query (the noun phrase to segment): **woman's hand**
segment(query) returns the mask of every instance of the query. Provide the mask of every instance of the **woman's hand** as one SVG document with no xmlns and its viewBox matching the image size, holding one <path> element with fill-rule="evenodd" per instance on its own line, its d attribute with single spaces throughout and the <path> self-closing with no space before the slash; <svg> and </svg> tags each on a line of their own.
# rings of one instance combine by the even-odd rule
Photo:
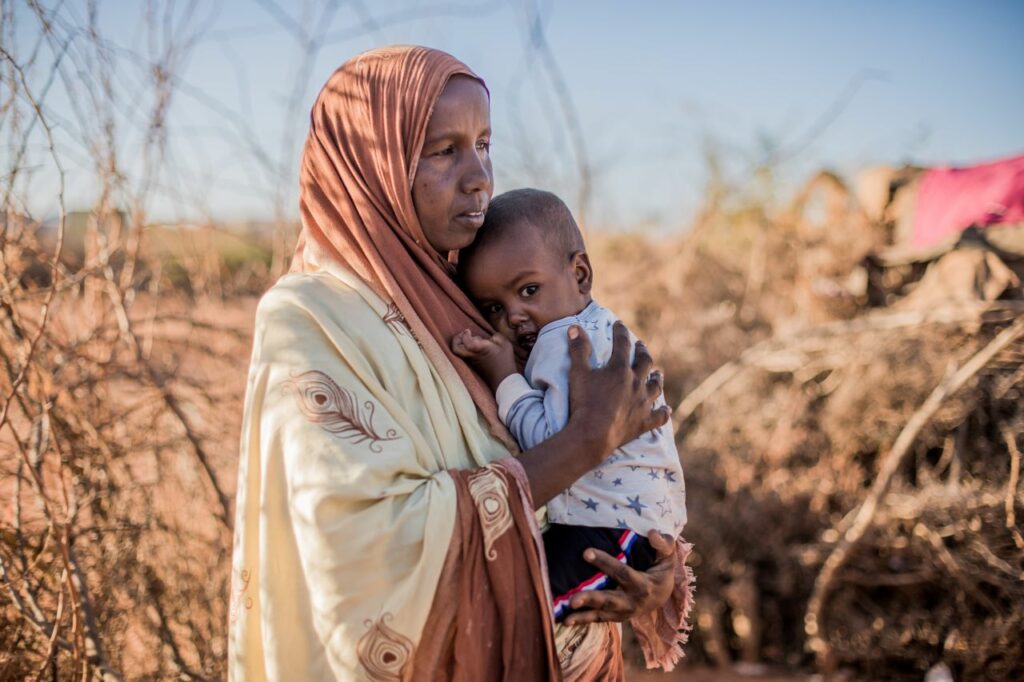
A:
<svg viewBox="0 0 1024 682">
<path fill-rule="evenodd" d="M 590 591 L 577 594 L 571 600 L 572 609 L 586 609 L 570 614 L 566 619 L 567 626 L 605 621 L 620 622 L 650 612 L 665 603 L 671 594 L 675 580 L 676 556 L 676 544 L 653 529 L 648 534 L 648 539 L 657 553 L 657 561 L 645 572 L 634 570 L 603 551 L 591 548 L 584 551 L 584 559 L 591 563 L 618 583 L 618 588 L 611 590 Z"/>
<path fill-rule="evenodd" d="M 648 431 L 659 427 L 668 421 L 671 409 L 666 405 L 652 410 L 655 401 L 661 395 L 663 378 L 660 371 L 652 371 L 653 361 L 643 342 L 637 342 L 632 367 L 628 362 L 630 347 L 629 335 L 625 325 L 617 321 L 613 328 L 613 348 L 607 364 L 601 368 L 590 368 L 591 344 L 587 335 L 575 325 L 568 330 L 571 361 L 570 378 L 570 425 L 575 424 L 578 433 L 587 439 L 589 450 L 594 458 L 591 466 L 599 464 L 616 448 Z"/>
<path fill-rule="evenodd" d="M 645 346 L 637 342 L 632 367 L 628 361 L 630 348 L 629 333 L 623 324 L 617 322 L 613 329 L 613 348 L 607 363 L 602 369 L 590 367 L 591 345 L 588 336 L 576 325 L 570 326 L 567 333 L 571 363 L 569 382 L 570 418 L 565 428 L 521 454 L 518 459 L 528 478 L 533 502 L 538 508 L 602 462 L 619 446 L 667 422 L 671 411 L 666 404 L 653 410 L 654 403 L 662 391 L 662 374 L 658 371 L 651 371 L 653 361 Z"/>
</svg>

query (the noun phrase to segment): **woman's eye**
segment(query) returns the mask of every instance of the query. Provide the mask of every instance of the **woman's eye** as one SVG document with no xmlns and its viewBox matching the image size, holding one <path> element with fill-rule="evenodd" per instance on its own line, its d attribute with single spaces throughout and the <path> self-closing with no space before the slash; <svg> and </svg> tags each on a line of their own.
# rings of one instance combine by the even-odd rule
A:
<svg viewBox="0 0 1024 682">
<path fill-rule="evenodd" d="M 525 286 L 521 289 L 520 294 L 524 297 L 531 297 L 536 293 L 540 286 L 533 284 Z"/>
<path fill-rule="evenodd" d="M 437 151 L 436 154 L 440 156 L 447 156 L 455 153 L 455 149 L 453 145 L 450 145 L 446 147 Z"/>
<path fill-rule="evenodd" d="M 481 151 L 489 152 L 492 143 L 488 140 L 482 140 L 477 143 L 477 149 Z"/>
</svg>

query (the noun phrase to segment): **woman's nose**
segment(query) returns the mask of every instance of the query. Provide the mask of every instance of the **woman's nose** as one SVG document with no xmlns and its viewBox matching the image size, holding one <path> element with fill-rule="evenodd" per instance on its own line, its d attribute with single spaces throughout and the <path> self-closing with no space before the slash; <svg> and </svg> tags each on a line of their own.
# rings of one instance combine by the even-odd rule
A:
<svg viewBox="0 0 1024 682">
<path fill-rule="evenodd" d="M 484 191 L 490 194 L 492 190 L 493 178 L 488 152 L 481 152 L 474 149 L 474 153 L 466 155 L 467 159 L 464 165 L 462 176 L 462 190 L 467 193 L 472 193 Z"/>
</svg>

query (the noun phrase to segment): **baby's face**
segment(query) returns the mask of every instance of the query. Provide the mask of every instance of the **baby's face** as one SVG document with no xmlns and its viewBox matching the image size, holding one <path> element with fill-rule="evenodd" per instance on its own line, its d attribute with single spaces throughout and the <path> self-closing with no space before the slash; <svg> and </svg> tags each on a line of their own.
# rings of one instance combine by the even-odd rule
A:
<svg viewBox="0 0 1024 682">
<path fill-rule="evenodd" d="M 491 325 L 513 343 L 520 359 L 527 357 L 541 328 L 550 322 L 580 312 L 590 301 L 591 270 L 586 253 L 582 251 L 570 255 L 558 254 L 535 228 L 525 226 L 510 232 L 501 239 L 477 251 L 463 274 L 464 284 L 469 294 Z"/>
</svg>

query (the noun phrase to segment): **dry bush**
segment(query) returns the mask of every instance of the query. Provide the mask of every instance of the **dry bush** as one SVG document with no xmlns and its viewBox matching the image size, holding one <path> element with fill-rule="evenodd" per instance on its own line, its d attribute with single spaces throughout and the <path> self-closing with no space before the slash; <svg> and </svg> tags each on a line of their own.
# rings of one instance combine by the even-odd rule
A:
<svg viewBox="0 0 1024 682">
<path fill-rule="evenodd" d="M 691 233 L 665 245 L 634 236 L 599 237 L 594 250 L 599 295 L 629 321 L 668 372 L 666 390 L 673 404 L 687 481 L 690 518 L 685 535 L 697 544 L 694 559 L 698 580 L 698 623 L 688 656 L 729 666 L 738 661 L 838 669 L 865 679 L 918 679 L 940 660 L 951 667 L 957 679 L 1019 679 L 1024 670 L 1024 550 L 1019 521 L 1024 503 L 1018 477 L 1024 418 L 1024 291 L 1010 273 L 998 281 L 997 300 L 979 300 L 980 284 L 961 296 L 948 290 L 951 269 L 925 263 L 885 267 L 876 258 L 890 229 L 867 221 L 836 176 L 821 173 L 787 208 L 746 191 L 708 192 L 714 200 Z M 982 258 L 968 244 L 948 261 L 991 275 L 991 251 Z M 825 188 L 825 209 L 813 214 L 806 207 Z"/>
<path fill-rule="evenodd" d="M 0 258 L 0 488 L 0 679 L 109 679 L 218 678 L 224 676 L 234 468 L 253 300 L 236 297 L 229 304 L 211 293 L 209 269 L 178 259 L 188 280 L 201 283 L 190 295 L 168 277 L 165 259 L 146 253 L 147 211 L 162 159 L 174 72 L 187 46 L 194 4 L 182 13 L 153 4 L 148 29 L 160 33 L 162 49 L 135 82 L 127 121 L 120 107 L 127 60 L 138 77 L 139 66 L 106 42 L 97 28 L 94 2 L 81 17 L 73 7 L 3 2 L 2 92 L 0 131 L 13 154 L 5 159 Z M 69 221 L 65 207 L 67 149 L 78 144 L 93 171 L 74 175 L 75 183 L 93 182 L 97 191 L 94 207 Z M 70 118 L 61 118 L 49 104 L 56 90 L 73 103 Z M 131 153 L 123 152 L 125 125 L 137 132 Z"/>
</svg>

